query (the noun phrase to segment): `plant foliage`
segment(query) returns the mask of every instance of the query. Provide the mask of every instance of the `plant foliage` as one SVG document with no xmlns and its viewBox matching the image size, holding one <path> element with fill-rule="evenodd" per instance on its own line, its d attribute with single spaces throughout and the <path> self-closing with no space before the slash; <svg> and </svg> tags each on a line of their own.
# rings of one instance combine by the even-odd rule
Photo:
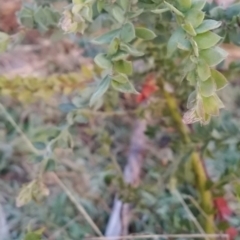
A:
<svg viewBox="0 0 240 240">
<path fill-rule="evenodd" d="M 24 32 L 35 28 L 43 35 L 48 36 L 56 31 L 63 32 L 65 36 L 85 38 L 98 48 L 94 58 L 94 72 L 88 69 L 86 74 L 79 77 L 78 73 L 69 73 L 49 76 L 44 79 L 36 77 L 0 76 L 0 92 L 2 96 L 8 95 L 23 103 L 30 103 L 40 98 L 45 100 L 57 94 L 81 93 L 69 100 L 58 105 L 60 111 L 67 116 L 65 123 L 51 130 L 47 129 L 47 133 L 31 132 L 32 142 L 27 138 L 1 103 L 0 110 L 6 118 L 6 131 L 11 132 L 10 123 L 26 142 L 26 147 L 32 152 L 34 161 L 39 163 L 36 177 L 22 187 L 16 201 L 16 206 L 21 207 L 32 202 L 40 202 L 50 193 L 43 179 L 44 173 L 56 170 L 58 163 L 56 153 L 57 149 L 70 149 L 77 152 L 78 148 L 82 151 L 80 155 L 82 159 L 95 158 L 103 165 L 100 174 L 98 164 L 93 170 L 99 173 L 97 177 L 92 175 L 89 181 L 97 187 L 88 191 L 99 195 L 100 190 L 107 191 L 109 186 L 118 191 L 121 201 L 134 203 L 137 216 L 146 216 L 134 222 L 131 227 L 137 231 L 156 231 L 155 222 L 159 223 L 162 232 L 174 233 L 181 232 L 193 233 L 200 229 L 191 215 L 187 214 L 186 207 L 192 210 L 207 234 L 227 230 L 229 222 L 233 221 L 236 227 L 240 224 L 240 220 L 236 218 L 230 221 L 230 209 L 227 217 L 220 211 L 220 217 L 216 219 L 214 209 L 215 200 L 221 200 L 227 183 L 231 187 L 234 197 L 239 199 L 240 195 L 238 174 L 239 168 L 239 125 L 226 114 L 219 114 L 224 107 L 225 88 L 228 84 L 226 70 L 222 66 L 228 54 L 221 45 L 225 43 L 233 43 L 240 46 L 239 19 L 240 2 L 225 9 L 204 0 L 74 0 L 61 11 L 57 10 L 49 3 L 24 4 L 17 14 L 18 20 Z M 149 126 L 144 133 L 154 141 L 160 132 L 162 142 L 159 153 L 162 166 L 156 161 L 156 154 L 148 156 L 149 162 L 144 166 L 146 174 L 145 181 L 140 187 L 135 188 L 125 183 L 119 173 L 119 165 L 117 170 L 104 159 L 114 159 L 110 149 L 114 144 L 109 132 L 114 132 L 116 126 L 121 128 L 118 118 L 111 121 L 106 120 L 103 130 L 97 130 L 92 116 L 105 117 L 122 115 L 122 112 L 98 111 L 100 107 L 107 109 L 119 109 L 119 96 L 136 96 L 138 108 L 131 112 L 141 119 L 150 114 L 158 126 Z M 77 130 L 75 123 L 81 126 L 85 124 L 91 126 L 83 133 L 83 138 L 96 138 L 97 144 L 86 150 L 84 144 L 74 141 Z M 13 48 L 15 44 L 16 36 L 0 32 L 0 54 Z M 106 214 L 103 209 L 100 210 L 92 203 L 87 206 L 94 217 L 100 212 L 104 217 L 98 219 L 99 224 L 104 225 Z M 207 175 L 202 162 L 202 157 L 211 166 L 220 170 L 212 177 Z M 25 240 L 39 240 L 44 230 L 26 232 Z M 91 232 L 90 229 L 78 230 L 73 239 Z M 89 77 L 96 80 L 90 88 L 86 88 Z M 147 76 L 147 82 L 139 89 L 140 81 Z M 66 200 L 58 199 L 60 206 L 64 205 Z M 186 124 L 192 124 L 191 133 Z M 165 172 L 166 164 L 171 169 Z M 85 166 L 88 170 L 92 170 L 92 166 Z M 64 215 L 63 210 L 59 206 L 59 211 Z M 179 113 L 180 107 L 184 113 Z M 8 155 L 4 153 L 2 158 Z"/>
</svg>

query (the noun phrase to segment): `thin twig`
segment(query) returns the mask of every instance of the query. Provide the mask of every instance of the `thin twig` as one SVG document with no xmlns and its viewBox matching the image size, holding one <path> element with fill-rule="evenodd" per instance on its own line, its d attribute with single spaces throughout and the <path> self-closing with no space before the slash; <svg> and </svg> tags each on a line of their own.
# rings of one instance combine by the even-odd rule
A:
<svg viewBox="0 0 240 240">
<path fill-rule="evenodd" d="M 208 217 L 208 216 L 203 210 L 196 200 L 191 196 L 186 194 L 182 194 L 183 199 L 189 199 L 192 203 L 198 210 L 202 215 L 206 220 Z"/>
<path fill-rule="evenodd" d="M 86 211 L 76 198 L 71 192 L 67 186 L 61 181 L 55 173 L 52 173 L 52 174 L 54 177 L 59 186 L 61 187 L 68 197 L 78 210 L 84 217 L 85 219 L 97 234 L 97 235 L 102 236 L 104 236 L 103 235 L 97 226 Z"/>
<path fill-rule="evenodd" d="M 25 142 L 28 146 L 30 150 L 34 153 L 38 155 L 40 154 L 40 151 L 35 148 L 34 146 L 22 130 L 14 120 L 12 117 L 1 103 L 0 104 L 0 110 L 1 110 L 3 114 L 6 118 L 12 125 L 15 129 L 21 136 Z"/>
<path fill-rule="evenodd" d="M 85 238 L 85 240 L 124 240 L 129 239 L 127 240 L 142 239 L 157 239 L 161 238 L 166 239 L 172 238 L 191 239 L 197 238 L 199 239 L 208 237 L 209 238 L 217 238 L 229 240 L 229 235 L 225 234 L 162 234 L 158 235 L 152 234 L 147 235 L 141 234 L 143 235 L 130 235 L 126 236 L 108 237 L 99 237 L 89 238 Z"/>
<path fill-rule="evenodd" d="M 206 235 L 206 234 L 203 229 L 202 227 L 197 220 L 185 202 L 181 195 L 177 189 L 175 189 L 174 188 L 173 193 L 177 198 L 182 205 L 184 209 L 189 216 L 190 218 L 193 222 L 198 230 L 201 234 Z M 207 239 L 209 238 L 204 238 Z"/>
</svg>

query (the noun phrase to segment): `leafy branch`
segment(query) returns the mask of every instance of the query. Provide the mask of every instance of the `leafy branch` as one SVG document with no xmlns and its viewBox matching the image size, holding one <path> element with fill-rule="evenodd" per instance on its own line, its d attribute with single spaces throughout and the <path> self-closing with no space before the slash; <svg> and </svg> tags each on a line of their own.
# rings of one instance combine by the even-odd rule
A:
<svg viewBox="0 0 240 240">
<path fill-rule="evenodd" d="M 202 10 L 207 1 L 203 0 L 185 0 L 183 1 L 178 1 L 173 5 L 166 1 L 162 4 L 165 8 L 161 8 L 153 11 L 161 14 L 168 9 L 174 13 L 178 26 L 178 27 L 173 33 L 167 44 L 168 56 L 171 57 L 176 50 L 179 49 L 187 52 L 189 56 L 186 64 L 185 77 L 195 89 L 189 96 L 187 105 L 189 109 L 185 114 L 183 119 L 186 124 L 188 124 L 199 121 L 204 124 L 208 124 L 212 116 L 219 115 L 219 109 L 225 107 L 216 92 L 226 86 L 227 81 L 221 73 L 213 68 L 224 60 L 227 55 L 227 53 L 217 45 L 222 38 L 212 31 L 220 26 L 221 22 L 213 20 L 204 20 L 205 14 Z"/>
</svg>

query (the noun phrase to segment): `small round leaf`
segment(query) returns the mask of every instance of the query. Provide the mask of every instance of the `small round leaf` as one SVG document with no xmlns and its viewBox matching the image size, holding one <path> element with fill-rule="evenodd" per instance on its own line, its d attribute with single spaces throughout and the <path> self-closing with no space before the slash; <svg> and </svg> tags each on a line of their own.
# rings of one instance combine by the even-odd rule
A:
<svg viewBox="0 0 240 240">
<path fill-rule="evenodd" d="M 212 69 L 211 72 L 212 78 L 214 79 L 216 86 L 217 90 L 219 90 L 225 87 L 228 83 L 228 82 L 224 75 L 218 71 L 214 69 Z"/>
<path fill-rule="evenodd" d="M 136 33 L 136 35 L 137 37 L 142 39 L 145 40 L 151 40 L 155 38 L 156 36 L 156 34 L 152 31 L 146 28 L 140 27 L 139 27 L 135 29 Z"/>
<path fill-rule="evenodd" d="M 222 38 L 218 35 L 210 31 L 200 34 L 198 34 L 198 35 L 194 37 L 194 39 L 196 42 L 200 50 L 201 49 L 207 49 L 212 47 L 216 45 L 221 39 Z"/>
<path fill-rule="evenodd" d="M 227 56 L 227 52 L 224 50 L 218 47 L 213 47 L 215 48 L 210 48 L 205 50 L 201 50 L 199 54 L 200 54 L 200 59 L 204 60 L 210 67 L 215 66 L 222 62 Z"/>
<path fill-rule="evenodd" d="M 196 9 L 191 9 L 187 12 L 186 16 L 185 16 L 187 21 L 191 23 L 194 28 L 196 28 L 203 22 L 205 14 L 201 11 Z"/>
<path fill-rule="evenodd" d="M 112 64 L 110 60 L 108 59 L 106 54 L 103 54 L 102 53 L 98 54 L 94 59 L 94 62 L 100 67 L 104 69 L 108 69 L 112 67 Z"/>
<path fill-rule="evenodd" d="M 199 78 L 203 81 L 208 80 L 206 79 L 210 78 L 211 74 L 211 72 L 210 68 L 206 62 L 204 61 L 199 61 L 197 67 L 197 71 Z"/>
<path fill-rule="evenodd" d="M 210 77 L 210 78 L 205 81 L 201 81 L 199 82 L 200 88 L 200 92 L 202 96 L 207 97 L 211 96 L 215 93 L 216 89 L 216 86 L 214 81 L 213 78 Z"/>
<path fill-rule="evenodd" d="M 126 74 L 130 75 L 128 74 L 132 74 L 132 62 L 124 60 L 118 60 L 120 61 L 115 61 L 113 64 L 114 70 L 117 72 Z"/>
</svg>

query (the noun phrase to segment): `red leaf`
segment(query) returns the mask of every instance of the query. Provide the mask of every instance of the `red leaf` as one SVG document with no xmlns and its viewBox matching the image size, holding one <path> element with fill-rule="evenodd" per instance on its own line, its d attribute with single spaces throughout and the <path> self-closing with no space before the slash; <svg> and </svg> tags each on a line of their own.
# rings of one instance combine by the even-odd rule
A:
<svg viewBox="0 0 240 240">
<path fill-rule="evenodd" d="M 154 92 L 158 90 L 158 88 L 156 84 L 156 81 L 155 76 L 152 72 L 151 74 L 147 75 L 145 82 L 142 87 L 142 91 L 141 92 L 137 97 L 137 99 L 136 99 L 138 103 L 140 103 L 148 99 Z"/>
<path fill-rule="evenodd" d="M 231 227 L 226 230 L 226 234 L 228 234 L 230 239 L 230 240 L 234 240 L 238 235 L 238 232 L 236 228 L 232 227 Z"/>
<path fill-rule="evenodd" d="M 215 199 L 214 198 L 214 203 L 218 211 L 219 216 L 221 220 L 227 220 L 230 215 L 231 217 L 232 212 L 228 205 L 226 201 L 223 197 L 219 197 Z"/>
<path fill-rule="evenodd" d="M 136 99 L 137 103 L 140 103 L 144 101 L 145 100 L 143 95 L 142 94 L 138 94 L 140 95 L 137 95 Z"/>
<path fill-rule="evenodd" d="M 222 197 L 217 197 L 219 198 L 214 199 L 214 203 L 216 208 L 217 208 L 218 214 L 221 220 L 228 220 L 228 219 L 232 214 L 232 212 L 228 205 L 227 201 Z M 229 227 L 226 231 L 226 234 L 228 234 L 230 240 L 234 240 L 238 235 L 238 233 L 237 229 L 233 227 Z"/>
</svg>

